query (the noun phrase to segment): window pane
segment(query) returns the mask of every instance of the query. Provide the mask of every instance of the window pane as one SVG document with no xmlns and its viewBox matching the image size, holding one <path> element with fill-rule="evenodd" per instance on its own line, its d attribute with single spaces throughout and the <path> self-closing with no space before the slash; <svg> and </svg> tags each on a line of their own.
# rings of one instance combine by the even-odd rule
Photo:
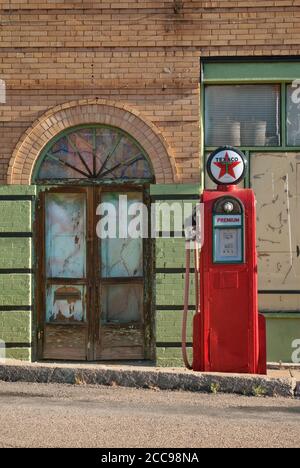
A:
<svg viewBox="0 0 300 468">
<path fill-rule="evenodd" d="M 106 163 L 110 158 L 107 157 L 111 154 L 114 155 L 114 151 L 118 150 L 118 146 L 121 136 L 118 132 L 114 132 L 109 128 L 101 127 L 96 129 L 96 133 L 95 137 L 96 141 L 96 167 L 97 173 L 104 169 Z"/>
<path fill-rule="evenodd" d="M 52 285 L 47 287 L 46 310 L 46 319 L 48 323 L 61 323 L 84 322 L 86 319 L 86 301 L 85 294 L 86 296 L 85 286 L 71 285 Z"/>
<path fill-rule="evenodd" d="M 119 216 L 120 212 L 119 201 L 119 196 L 127 196 L 127 209 L 129 210 L 136 203 L 143 203 L 143 198 L 142 194 L 137 192 L 124 194 L 112 193 L 103 194 L 102 198 L 102 202 L 111 204 L 114 211 L 116 222 L 116 239 L 110 238 L 101 240 L 101 253 L 102 277 L 106 278 L 127 277 L 143 277 L 143 239 L 141 238 L 136 239 L 128 238 L 124 239 L 119 238 Z M 133 218 L 133 216 L 127 215 L 127 227 Z M 124 220 L 126 225 L 126 213 Z"/>
<path fill-rule="evenodd" d="M 290 84 L 287 88 L 287 144 L 290 146 L 300 146 L 300 107 L 299 90 L 299 86 L 293 88 Z"/>
<path fill-rule="evenodd" d="M 46 270 L 48 278 L 84 278 L 86 275 L 86 210 L 85 195 L 81 194 L 47 194 L 46 201 Z"/>
<path fill-rule="evenodd" d="M 86 169 L 79 156 L 79 154 L 76 149 L 72 144 L 73 135 L 67 137 L 63 137 L 55 143 L 49 151 L 41 166 L 39 173 L 39 179 L 78 179 L 85 178 Z"/>
<path fill-rule="evenodd" d="M 280 85 L 213 85 L 206 87 L 205 96 L 205 142 L 206 146 L 216 146 L 231 145 L 236 147 L 243 146 L 278 146 L 280 142 Z"/>
<path fill-rule="evenodd" d="M 101 303 L 102 305 L 102 322 L 107 323 L 124 323 L 137 322 L 141 320 L 143 307 L 143 285 L 137 284 L 118 284 L 114 285 L 107 285 L 103 286 L 102 291 Z"/>
</svg>

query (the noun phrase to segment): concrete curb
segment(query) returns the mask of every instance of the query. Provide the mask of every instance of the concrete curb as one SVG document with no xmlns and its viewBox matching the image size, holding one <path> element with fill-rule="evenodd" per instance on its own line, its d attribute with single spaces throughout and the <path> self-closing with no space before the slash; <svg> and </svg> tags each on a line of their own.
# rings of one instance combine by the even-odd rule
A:
<svg viewBox="0 0 300 468">
<path fill-rule="evenodd" d="M 104 366 L 83 366 L 47 364 L 26 364 L 17 365 L 7 364 L 0 366 L 0 380 L 8 382 L 53 383 L 80 385 L 95 385 L 116 386 L 170 390 L 179 390 L 195 392 L 218 393 L 229 393 L 253 396 L 286 397 L 292 398 L 296 396 L 297 379 L 287 378 L 275 378 L 259 376 L 228 374 L 195 373 L 177 369 L 171 370 L 125 366 L 114 367 Z"/>
</svg>

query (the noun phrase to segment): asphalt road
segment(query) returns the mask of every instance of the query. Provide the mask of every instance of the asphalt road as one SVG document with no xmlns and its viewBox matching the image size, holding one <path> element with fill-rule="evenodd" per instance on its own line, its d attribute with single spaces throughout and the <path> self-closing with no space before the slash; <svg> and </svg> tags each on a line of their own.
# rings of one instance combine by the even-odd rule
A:
<svg viewBox="0 0 300 468">
<path fill-rule="evenodd" d="M 117 448 L 132 447 L 161 448 L 168 447 L 189 448 L 214 447 L 300 447 L 300 400 L 240 397 L 232 395 L 210 395 L 189 393 L 130 389 L 114 387 L 100 387 L 7 383 L 0 382 L 0 447 L 113 447 Z"/>
</svg>

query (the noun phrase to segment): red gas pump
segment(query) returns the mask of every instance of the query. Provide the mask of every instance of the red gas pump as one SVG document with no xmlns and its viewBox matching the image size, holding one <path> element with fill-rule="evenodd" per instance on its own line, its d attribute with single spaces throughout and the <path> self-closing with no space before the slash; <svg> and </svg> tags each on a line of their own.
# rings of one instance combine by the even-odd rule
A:
<svg viewBox="0 0 300 468">
<path fill-rule="evenodd" d="M 266 374 L 267 370 L 266 359 L 266 326 L 264 316 L 258 313 L 257 271 L 256 233 L 256 204 L 254 192 L 250 190 L 236 187 L 245 177 L 247 166 L 246 158 L 241 152 L 231 147 L 223 147 L 212 153 L 208 160 L 207 166 L 208 174 L 217 185 L 217 190 L 205 190 L 201 199 L 204 209 L 204 224 L 202 228 L 204 235 L 204 242 L 200 256 L 200 268 L 197 267 L 199 253 L 196 254 L 195 272 L 197 284 L 201 285 L 197 293 L 196 312 L 193 324 L 193 370 L 205 372 L 218 372 Z M 190 253 L 187 249 L 187 268 L 185 300 L 184 325 L 186 327 L 189 281 L 189 263 Z M 186 333 L 183 326 L 183 354 L 186 365 L 191 368 L 188 363 L 186 355 L 185 337 Z"/>
</svg>

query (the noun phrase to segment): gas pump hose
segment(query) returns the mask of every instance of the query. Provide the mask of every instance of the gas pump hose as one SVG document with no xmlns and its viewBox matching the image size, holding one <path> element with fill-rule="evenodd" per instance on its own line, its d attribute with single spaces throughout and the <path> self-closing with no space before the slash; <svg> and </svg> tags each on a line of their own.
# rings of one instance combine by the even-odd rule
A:
<svg viewBox="0 0 300 468">
<path fill-rule="evenodd" d="M 182 354 L 184 362 L 187 369 L 192 370 L 192 366 L 189 362 L 187 351 L 186 341 L 187 329 L 187 321 L 189 306 L 190 277 L 191 252 L 190 247 L 190 242 L 188 240 L 186 248 L 186 260 L 185 283 L 184 302 L 184 306 L 182 326 Z M 197 243 L 195 241 L 195 283 L 196 305 L 196 310 L 198 313 L 199 295 L 198 296 L 199 289 L 199 259 L 198 254 Z"/>
</svg>

